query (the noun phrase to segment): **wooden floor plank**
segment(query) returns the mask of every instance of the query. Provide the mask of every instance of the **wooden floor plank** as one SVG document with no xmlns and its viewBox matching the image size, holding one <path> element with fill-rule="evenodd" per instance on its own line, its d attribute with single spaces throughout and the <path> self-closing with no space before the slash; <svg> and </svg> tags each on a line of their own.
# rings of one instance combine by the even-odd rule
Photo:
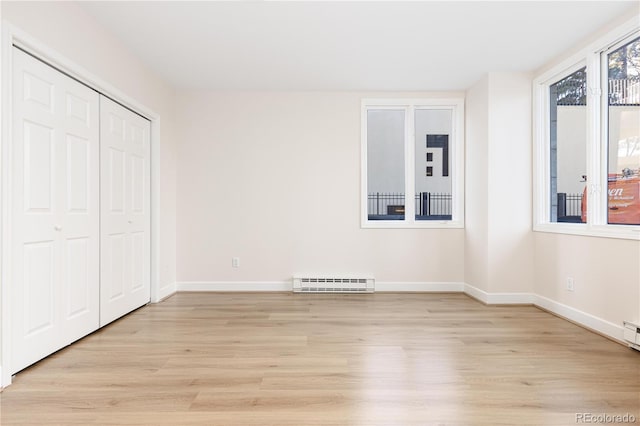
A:
<svg viewBox="0 0 640 426">
<path fill-rule="evenodd" d="M 640 354 L 531 306 L 488 307 L 462 294 L 303 295 L 288 293 L 179 293 L 161 303 L 144 307 L 16 375 L 14 384 L 0 393 L 0 425 L 119 425 L 423 425 L 427 424 L 480 425 L 576 424 L 576 413 L 631 415 L 640 423 Z"/>
</svg>

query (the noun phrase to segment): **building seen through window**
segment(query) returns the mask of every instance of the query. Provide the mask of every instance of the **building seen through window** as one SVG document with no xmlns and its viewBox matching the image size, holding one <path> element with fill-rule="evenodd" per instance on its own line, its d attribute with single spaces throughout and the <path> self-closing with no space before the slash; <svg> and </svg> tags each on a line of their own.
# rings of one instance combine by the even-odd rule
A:
<svg viewBox="0 0 640 426">
<path fill-rule="evenodd" d="M 640 38 L 636 38 L 601 54 L 606 67 L 601 86 L 603 109 L 602 124 L 606 130 L 603 153 L 606 157 L 606 223 L 617 225 L 640 225 Z M 588 222 L 587 207 L 590 198 L 587 183 L 602 186 L 605 180 L 604 173 L 600 176 L 587 176 L 587 132 L 589 128 L 587 121 L 587 68 L 583 67 L 568 74 L 549 86 L 549 170 L 549 222 L 571 222 L 584 223 Z"/>
<path fill-rule="evenodd" d="M 640 225 L 640 38 L 636 38 L 611 52 L 607 56 L 608 71 L 607 76 L 607 87 L 608 171 L 608 189 L 607 220 L 609 224 Z"/>
<path fill-rule="evenodd" d="M 453 113 L 451 109 L 417 108 L 413 110 L 385 108 L 387 109 L 368 109 L 367 114 L 367 211 L 369 220 L 404 220 L 407 201 L 413 203 L 415 221 L 438 220 L 452 220 L 452 183 L 450 171 L 452 167 L 450 140 L 452 129 Z M 414 194 L 407 198 L 405 194 L 406 185 L 405 160 L 406 133 L 415 133 L 415 138 L 409 145 L 414 151 L 415 171 L 413 179 Z M 407 114 L 412 114 L 414 132 L 407 132 Z"/>
</svg>

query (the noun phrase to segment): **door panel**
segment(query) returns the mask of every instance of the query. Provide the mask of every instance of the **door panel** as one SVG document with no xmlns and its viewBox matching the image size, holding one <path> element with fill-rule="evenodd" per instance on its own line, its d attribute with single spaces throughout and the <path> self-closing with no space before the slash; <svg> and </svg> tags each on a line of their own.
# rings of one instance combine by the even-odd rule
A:
<svg viewBox="0 0 640 426">
<path fill-rule="evenodd" d="M 87 213 L 89 197 L 88 185 L 91 180 L 89 175 L 90 169 L 89 146 L 89 142 L 86 138 L 81 138 L 71 135 L 67 135 L 67 201 L 66 205 L 68 213 Z"/>
<path fill-rule="evenodd" d="M 67 93 L 66 102 L 66 112 L 67 118 L 79 120 L 80 123 L 86 126 L 90 126 L 89 118 L 90 114 L 89 113 L 91 109 L 89 102 L 85 99 L 80 98 L 69 93 Z"/>
<path fill-rule="evenodd" d="M 91 258 L 90 241 L 86 238 L 74 238 L 66 240 L 66 247 L 67 277 L 68 289 L 67 293 L 68 299 L 66 318 L 70 319 L 86 312 L 92 307 L 89 299 L 91 292 L 91 287 L 96 285 L 89 275 L 89 271 L 92 270 L 91 263 Z"/>
<path fill-rule="evenodd" d="M 108 181 L 108 186 L 110 213 L 113 214 L 124 214 L 125 200 L 125 151 L 111 147 L 109 150 L 109 163 L 106 167 L 109 169 L 109 173 L 107 177 Z M 105 183 L 103 183 L 104 188 Z"/>
<path fill-rule="evenodd" d="M 55 269 L 54 265 L 55 253 L 53 240 L 44 242 L 28 243 L 23 245 L 24 255 L 24 280 L 23 285 L 24 293 L 24 327 L 23 332 L 26 337 L 30 337 L 39 332 L 54 327 L 56 322 L 54 317 L 55 305 L 54 294 L 55 284 Z"/>
<path fill-rule="evenodd" d="M 132 261 L 131 272 L 131 282 L 132 286 L 131 290 L 134 292 L 143 291 L 145 284 L 145 267 L 144 269 L 145 261 L 145 246 L 144 242 L 146 237 L 145 232 L 131 232 L 131 257 Z"/>
<path fill-rule="evenodd" d="M 102 122 L 108 124 L 101 127 L 101 200 L 101 307 L 100 322 L 102 326 L 150 301 L 150 122 L 107 98 L 101 95 L 100 101 Z"/>
<path fill-rule="evenodd" d="M 52 113 L 54 112 L 53 98 L 54 90 L 55 89 L 54 85 L 48 77 L 42 74 L 36 76 L 25 69 L 22 75 L 23 79 L 23 100 L 25 103 L 38 104 L 38 106 L 45 108 L 47 112 Z"/>
<path fill-rule="evenodd" d="M 99 319 L 99 98 L 97 93 L 18 49 L 13 48 L 12 138 L 11 155 L 12 172 L 11 211 L 11 308 L 12 328 L 10 370 L 14 373 L 98 328 Z"/>
<path fill-rule="evenodd" d="M 112 234 L 107 237 L 108 241 L 106 245 L 107 252 L 103 256 L 108 259 L 110 263 L 102 265 L 102 281 L 106 284 L 102 287 L 109 292 L 106 295 L 109 304 L 125 296 L 124 286 L 125 280 L 125 259 L 127 255 L 125 248 L 125 238 L 124 234 Z M 102 299 L 104 299 L 105 293 L 103 293 Z"/>
<path fill-rule="evenodd" d="M 24 121 L 24 176 L 25 210 L 32 213 L 37 212 L 46 212 L 50 213 L 52 208 L 52 187 L 54 182 L 53 175 L 54 166 L 53 165 L 54 157 L 53 153 L 54 143 L 54 130 L 50 127 Z"/>
<path fill-rule="evenodd" d="M 132 193 L 131 206 L 132 212 L 138 214 L 144 214 L 144 193 L 146 189 L 145 186 L 147 182 L 145 178 L 145 159 L 137 155 L 131 155 L 131 167 L 132 171 L 131 176 L 131 195 Z"/>
</svg>

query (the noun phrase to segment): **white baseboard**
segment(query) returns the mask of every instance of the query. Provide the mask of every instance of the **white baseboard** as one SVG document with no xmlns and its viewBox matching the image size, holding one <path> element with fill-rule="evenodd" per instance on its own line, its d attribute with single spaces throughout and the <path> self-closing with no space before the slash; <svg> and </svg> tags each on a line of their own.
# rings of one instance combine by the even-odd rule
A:
<svg viewBox="0 0 640 426">
<path fill-rule="evenodd" d="M 485 303 L 489 303 L 487 302 L 489 294 L 486 292 L 475 287 L 465 283 L 464 286 L 464 293 L 473 298 L 479 301 Z"/>
<path fill-rule="evenodd" d="M 176 291 L 215 291 L 222 292 L 245 291 L 249 292 L 292 291 L 292 281 L 272 282 L 261 282 L 257 281 L 241 282 L 225 281 L 227 282 L 178 282 L 176 285 Z M 464 283 L 452 282 L 376 282 L 375 292 L 462 292 L 464 289 Z"/>
<path fill-rule="evenodd" d="M 535 304 L 535 294 L 529 293 L 489 293 L 468 284 L 464 284 L 464 292 L 468 295 L 484 303 L 492 305 L 496 305 L 527 304 Z"/>
<path fill-rule="evenodd" d="M 460 282 L 375 282 L 375 292 L 462 292 L 464 289 L 464 283 Z"/>
<path fill-rule="evenodd" d="M 190 292 L 195 292 L 199 291 L 208 292 L 273 292 L 292 291 L 292 281 L 275 281 L 271 282 L 251 281 L 217 281 L 215 282 L 177 282 L 176 287 L 177 291 Z"/>
<path fill-rule="evenodd" d="M 597 332 L 619 341 L 624 342 L 623 334 L 624 330 L 622 325 L 618 325 L 597 317 L 593 315 L 563 304 L 540 295 L 535 295 L 535 300 L 534 304 L 539 307 Z"/>
<path fill-rule="evenodd" d="M 484 303 L 491 305 L 506 305 L 529 304 L 534 305 L 619 341 L 623 341 L 623 327 L 594 316 L 582 311 L 533 293 L 490 293 L 468 284 L 461 282 L 376 282 L 376 292 L 462 292 Z M 164 287 L 161 291 L 167 289 L 165 297 L 175 292 L 285 292 L 292 291 L 292 281 L 216 281 L 214 282 L 179 282 L 172 286 Z"/>
<path fill-rule="evenodd" d="M 177 291 L 177 285 L 175 282 L 170 284 L 163 287 L 159 288 L 158 293 L 157 300 L 153 301 L 156 303 L 159 302 L 176 293 Z"/>
<path fill-rule="evenodd" d="M 12 379 L 13 379 L 12 375 L 8 372 L 9 370 L 5 368 L 3 369 L 1 365 L 0 368 L 0 392 L 6 387 L 11 385 L 12 383 Z"/>
<path fill-rule="evenodd" d="M 595 316 L 539 295 L 531 293 L 489 293 L 465 283 L 464 293 L 484 303 L 492 305 L 531 304 L 574 322 L 582 326 L 619 341 L 624 341 L 623 336 L 623 327 L 602 319 Z"/>
</svg>

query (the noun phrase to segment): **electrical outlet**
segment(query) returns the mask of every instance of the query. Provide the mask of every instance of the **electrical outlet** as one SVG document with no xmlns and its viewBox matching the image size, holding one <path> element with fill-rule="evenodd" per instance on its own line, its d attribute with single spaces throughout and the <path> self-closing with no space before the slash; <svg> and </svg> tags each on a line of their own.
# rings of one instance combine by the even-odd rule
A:
<svg viewBox="0 0 640 426">
<path fill-rule="evenodd" d="M 238 268 L 240 265 L 240 258 L 238 257 L 233 257 L 232 260 L 232 267 L 234 268 Z"/>
<path fill-rule="evenodd" d="M 573 292 L 575 288 L 574 285 L 575 283 L 573 278 L 571 277 L 567 277 L 566 282 L 566 290 L 572 292 Z"/>
</svg>

